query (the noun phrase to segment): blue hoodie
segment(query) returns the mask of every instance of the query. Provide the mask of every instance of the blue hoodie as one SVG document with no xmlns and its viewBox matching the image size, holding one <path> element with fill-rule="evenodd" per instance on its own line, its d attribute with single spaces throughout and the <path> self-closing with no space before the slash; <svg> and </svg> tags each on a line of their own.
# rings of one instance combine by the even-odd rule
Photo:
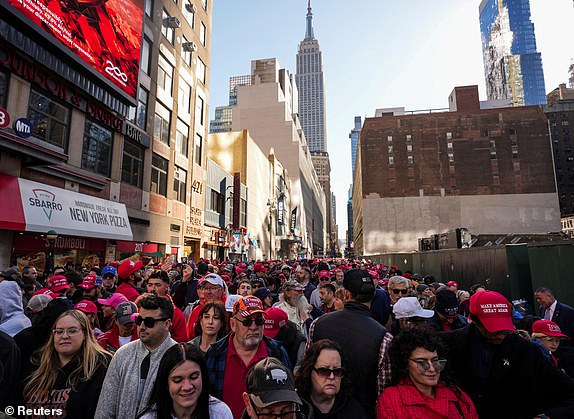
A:
<svg viewBox="0 0 574 419">
<path fill-rule="evenodd" d="M 22 304 L 22 294 L 19 285 L 14 281 L 5 280 L 0 283 L 0 330 L 12 337 L 24 329 L 31 327 L 31 320 L 25 315 Z"/>
</svg>

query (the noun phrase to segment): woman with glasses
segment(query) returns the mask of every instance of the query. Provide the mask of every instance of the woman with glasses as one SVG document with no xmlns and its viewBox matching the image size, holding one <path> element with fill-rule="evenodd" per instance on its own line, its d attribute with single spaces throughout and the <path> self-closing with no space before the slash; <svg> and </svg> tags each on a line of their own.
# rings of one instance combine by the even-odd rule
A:
<svg viewBox="0 0 574 419">
<path fill-rule="evenodd" d="M 199 320 L 196 322 L 194 330 L 196 337 L 191 340 L 190 344 L 200 349 L 203 354 L 205 354 L 211 345 L 228 334 L 229 328 L 229 322 L 227 318 L 227 313 L 225 307 L 222 302 L 210 302 L 201 307 L 199 314 Z"/>
<path fill-rule="evenodd" d="M 89 320 L 83 312 L 76 310 L 70 310 L 61 314 L 56 320 L 47 343 L 33 355 L 33 361 L 39 367 L 26 379 L 27 383 L 24 388 L 24 397 L 26 408 L 35 409 L 37 417 L 48 415 L 52 416 L 73 418 L 86 417 L 94 417 L 99 396 L 111 356 L 108 352 L 101 348 L 93 336 Z M 38 413 L 41 409 L 52 409 L 51 413 Z"/>
<path fill-rule="evenodd" d="M 225 403 L 209 395 L 209 381 L 207 368 L 201 352 L 198 348 L 188 343 L 180 343 L 168 349 L 163 356 L 159 365 L 157 375 L 150 399 L 150 406 L 139 419 L 172 418 L 183 418 L 206 419 L 212 418 L 225 419 L 233 419 L 231 411 Z"/>
<path fill-rule="evenodd" d="M 432 331 L 420 329 L 404 329 L 394 338 L 390 350 L 391 372 L 391 386 L 386 388 L 378 399 L 377 408 L 377 418 L 409 419 L 414 418 L 462 418 L 469 419 L 478 418 L 473 404 L 468 395 L 450 381 L 449 377 L 443 371 L 446 365 L 446 360 L 441 358 L 444 351 L 443 347 L 437 336 Z"/>
<path fill-rule="evenodd" d="M 368 418 L 368 414 L 355 398 L 351 397 L 349 376 L 347 372 L 342 349 L 336 342 L 328 339 L 321 339 L 310 346 L 295 377 L 295 384 L 299 397 L 304 401 L 303 410 L 313 410 L 309 417 L 341 419 L 351 418 L 355 419 Z"/>
</svg>

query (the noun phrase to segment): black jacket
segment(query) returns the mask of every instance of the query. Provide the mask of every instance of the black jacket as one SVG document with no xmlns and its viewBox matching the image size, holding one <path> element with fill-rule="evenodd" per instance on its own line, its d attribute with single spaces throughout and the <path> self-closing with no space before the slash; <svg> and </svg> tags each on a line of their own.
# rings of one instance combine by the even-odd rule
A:
<svg viewBox="0 0 574 419">
<path fill-rule="evenodd" d="M 309 341 L 314 342 L 324 338 L 331 339 L 340 344 L 349 363 L 353 388 L 352 394 L 366 410 L 370 417 L 375 417 L 375 412 L 377 396 L 377 383 L 378 365 L 381 343 L 387 330 L 372 317 L 368 305 L 351 301 L 346 303 L 342 310 L 326 314 L 318 318 L 311 327 Z"/>
<path fill-rule="evenodd" d="M 484 342 L 474 323 L 464 328 L 439 334 L 449 348 L 447 366 L 460 386 L 471 398 L 481 419 L 496 418 L 532 418 L 542 413 L 553 419 L 574 418 L 574 381 L 556 368 L 543 354 L 538 347 L 516 334 L 508 335 L 501 345 L 491 345 Z M 480 360 L 485 358 L 490 359 L 482 369 Z"/>
<path fill-rule="evenodd" d="M 306 418 L 323 419 L 369 419 L 369 416 L 365 410 L 355 398 L 349 396 L 337 395 L 334 405 L 328 413 L 323 413 L 311 402 L 310 396 L 300 395 L 299 396 L 304 402 L 301 410 L 307 415 Z"/>
<path fill-rule="evenodd" d="M 10 406 L 18 405 L 18 400 L 17 396 L 20 379 L 20 352 L 12 337 L 0 330 L 0 411 L 4 411 L 5 407 Z"/>
</svg>

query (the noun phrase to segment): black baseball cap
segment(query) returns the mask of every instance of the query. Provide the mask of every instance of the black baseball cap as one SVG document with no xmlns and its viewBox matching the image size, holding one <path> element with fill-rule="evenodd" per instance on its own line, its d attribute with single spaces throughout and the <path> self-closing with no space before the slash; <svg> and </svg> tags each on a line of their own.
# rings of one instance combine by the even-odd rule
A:
<svg viewBox="0 0 574 419">
<path fill-rule="evenodd" d="M 345 273 L 343 283 L 344 288 L 350 292 L 355 295 L 373 295 L 375 291 L 375 288 L 372 276 L 370 275 L 368 271 L 359 269 L 351 269 Z"/>
<path fill-rule="evenodd" d="M 302 402 L 295 390 L 294 380 L 291 371 L 286 367 L 276 358 L 272 357 L 268 357 L 260 361 L 253 366 L 248 373 L 246 383 L 246 389 L 253 404 L 258 408 L 264 408 L 277 403 L 286 402 L 293 402 L 301 405 Z"/>
</svg>

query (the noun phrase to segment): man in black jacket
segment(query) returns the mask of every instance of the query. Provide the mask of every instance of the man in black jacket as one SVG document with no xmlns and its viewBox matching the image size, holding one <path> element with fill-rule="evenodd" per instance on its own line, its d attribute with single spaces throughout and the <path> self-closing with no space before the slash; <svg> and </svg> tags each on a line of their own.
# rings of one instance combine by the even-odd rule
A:
<svg viewBox="0 0 574 419">
<path fill-rule="evenodd" d="M 494 291 L 484 291 L 472 295 L 470 302 L 471 324 L 464 328 L 440 334 L 449 347 L 447 365 L 461 387 L 472 399 L 480 418 L 524 418 L 547 417 L 554 419 L 574 417 L 574 381 L 555 367 L 543 354 L 537 346 L 515 334 L 511 316 L 511 306 L 504 296 Z"/>
<path fill-rule="evenodd" d="M 345 290 L 345 302 L 344 309 L 321 316 L 312 323 L 309 333 L 308 345 L 321 339 L 332 339 L 341 345 L 349 361 L 349 367 L 353 384 L 353 395 L 362 405 L 371 417 L 375 417 L 375 411 L 377 395 L 377 379 L 379 360 L 383 338 L 387 330 L 373 318 L 370 311 L 370 305 L 375 292 L 375 287 L 372 277 L 366 270 L 352 269 L 346 273 L 343 282 Z"/>
</svg>

